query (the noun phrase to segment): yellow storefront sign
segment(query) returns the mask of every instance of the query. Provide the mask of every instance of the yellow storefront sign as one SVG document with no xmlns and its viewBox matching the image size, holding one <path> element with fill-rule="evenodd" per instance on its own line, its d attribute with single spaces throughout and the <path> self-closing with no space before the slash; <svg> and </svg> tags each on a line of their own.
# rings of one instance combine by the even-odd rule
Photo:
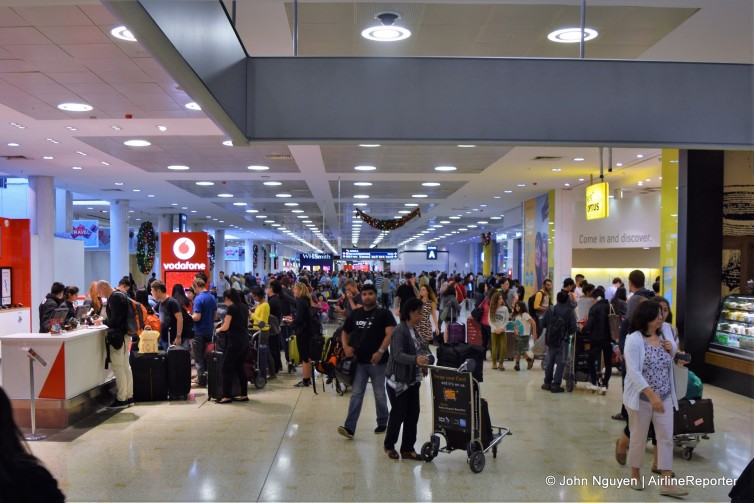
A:
<svg viewBox="0 0 754 503">
<path fill-rule="evenodd" d="M 586 220 L 592 220 L 606 218 L 609 216 L 609 186 L 608 181 L 596 184 L 586 187 Z"/>
</svg>

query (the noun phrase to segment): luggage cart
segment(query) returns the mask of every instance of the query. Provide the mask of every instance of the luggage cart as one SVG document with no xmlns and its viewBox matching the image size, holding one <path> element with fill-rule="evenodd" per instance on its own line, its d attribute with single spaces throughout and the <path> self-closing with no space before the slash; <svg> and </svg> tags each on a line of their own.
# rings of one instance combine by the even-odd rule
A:
<svg viewBox="0 0 754 503">
<path fill-rule="evenodd" d="M 568 347 L 565 366 L 566 385 L 566 389 L 569 393 L 573 391 L 577 382 L 589 382 L 589 361 L 590 339 L 588 335 L 578 332 L 574 335 L 571 335 L 568 339 Z"/>
<path fill-rule="evenodd" d="M 473 378 L 469 366 L 474 364 L 474 360 L 468 360 L 460 368 L 456 369 L 447 367 L 429 366 L 432 391 L 433 413 L 433 432 L 429 441 L 422 446 L 421 453 L 425 462 L 430 462 L 441 452 L 449 453 L 455 450 L 465 450 L 467 454 L 467 462 L 472 472 L 479 473 L 485 468 L 485 453 L 492 450 L 493 459 L 497 457 L 498 445 L 506 435 L 512 435 L 510 429 L 491 424 L 486 400 L 481 398 L 479 382 Z M 444 437 L 446 445 L 442 448 L 440 436 Z"/>
</svg>

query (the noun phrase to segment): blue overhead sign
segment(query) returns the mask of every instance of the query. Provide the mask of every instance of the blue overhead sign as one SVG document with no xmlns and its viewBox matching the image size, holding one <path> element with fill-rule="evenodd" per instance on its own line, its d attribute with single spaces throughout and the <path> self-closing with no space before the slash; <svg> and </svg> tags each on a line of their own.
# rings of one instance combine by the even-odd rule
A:
<svg viewBox="0 0 754 503">
<path fill-rule="evenodd" d="M 426 251 L 426 259 L 429 260 L 436 260 L 438 259 L 438 255 L 437 246 L 427 246 Z"/>
<path fill-rule="evenodd" d="M 341 259 L 350 260 L 393 260 L 398 258 L 398 254 L 397 249 L 377 249 L 343 248 L 341 255 Z"/>
</svg>

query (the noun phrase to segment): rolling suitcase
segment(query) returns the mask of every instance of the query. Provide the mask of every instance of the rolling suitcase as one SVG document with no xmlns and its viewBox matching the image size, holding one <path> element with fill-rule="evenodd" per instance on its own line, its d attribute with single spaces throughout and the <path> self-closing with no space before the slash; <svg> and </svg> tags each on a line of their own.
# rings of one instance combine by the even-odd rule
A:
<svg viewBox="0 0 754 503">
<path fill-rule="evenodd" d="M 171 346 L 167 352 L 167 374 L 169 399 L 187 399 L 191 388 L 191 358 L 189 350 L 181 346 Z"/>
<path fill-rule="evenodd" d="M 482 331 L 480 323 L 476 321 L 473 317 L 469 316 L 466 322 L 466 343 L 479 346 L 483 346 Z"/>
<path fill-rule="evenodd" d="M 162 352 L 157 353 L 146 353 L 144 354 L 132 353 L 133 357 L 131 364 L 133 379 L 134 402 L 159 401 L 168 400 L 167 373 L 166 353 Z"/>
<path fill-rule="evenodd" d="M 445 333 L 445 343 L 449 344 L 462 343 L 466 343 L 466 326 L 458 322 L 453 320 L 453 310 L 451 307 L 451 321 L 446 324 Z"/>
<path fill-rule="evenodd" d="M 222 393 L 223 382 L 222 367 L 224 359 L 224 354 L 220 351 L 213 351 L 207 360 L 208 384 L 208 397 L 211 399 L 221 399 L 223 392 Z M 240 396 L 241 394 L 240 384 L 235 377 L 232 389 L 232 396 Z"/>
</svg>

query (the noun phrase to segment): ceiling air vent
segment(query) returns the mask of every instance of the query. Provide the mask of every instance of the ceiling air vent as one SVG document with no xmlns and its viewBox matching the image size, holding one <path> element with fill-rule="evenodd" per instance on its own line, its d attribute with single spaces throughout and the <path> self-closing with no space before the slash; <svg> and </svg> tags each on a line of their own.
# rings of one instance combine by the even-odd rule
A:
<svg viewBox="0 0 754 503">
<path fill-rule="evenodd" d="M 293 160 L 293 158 L 291 154 L 281 154 L 274 153 L 270 154 L 267 154 L 263 156 L 267 160 Z"/>
<path fill-rule="evenodd" d="M 534 161 L 554 161 L 563 159 L 563 157 L 561 156 L 537 156 L 532 159 Z"/>
<path fill-rule="evenodd" d="M 31 160 L 27 157 L 22 155 L 12 155 L 8 156 L 1 156 L 8 161 L 14 161 L 18 160 L 22 161 L 27 160 Z"/>
</svg>

